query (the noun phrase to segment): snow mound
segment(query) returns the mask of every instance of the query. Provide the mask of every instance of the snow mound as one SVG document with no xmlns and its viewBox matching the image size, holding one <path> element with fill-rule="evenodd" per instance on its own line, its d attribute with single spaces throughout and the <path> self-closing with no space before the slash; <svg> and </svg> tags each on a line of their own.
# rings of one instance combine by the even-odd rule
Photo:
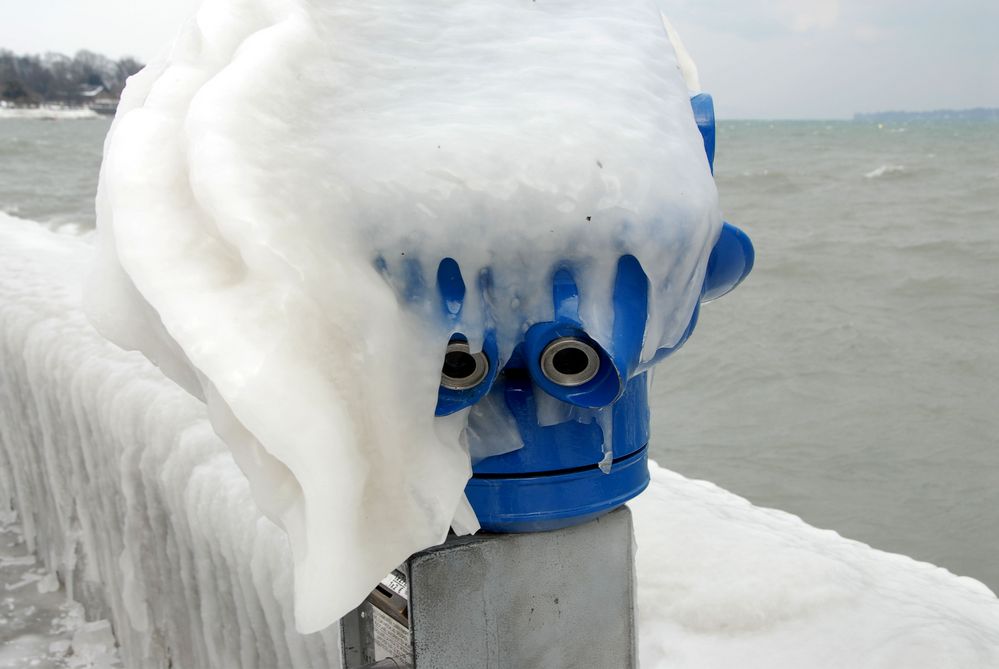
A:
<svg viewBox="0 0 999 669">
<path fill-rule="evenodd" d="M 677 59 L 656 5 L 651 0 L 405 1 L 207 0 L 166 55 L 130 81 L 107 142 L 97 206 L 102 251 L 91 288 L 90 314 L 101 331 L 121 346 L 141 351 L 191 393 L 206 400 L 214 427 L 232 450 L 264 512 L 288 532 L 294 554 L 297 620 L 303 632 L 321 629 L 358 604 L 384 575 L 413 552 L 442 541 L 455 514 L 467 509 L 462 493 L 471 467 L 461 436 L 468 416 L 434 419 L 441 362 L 450 334 L 460 330 L 477 351 L 487 331 L 496 330 L 502 365 L 529 324 L 552 319 L 551 276 L 560 266 L 571 266 L 581 291 L 580 315 L 589 334 L 611 351 L 611 292 L 618 258 L 629 253 L 640 259 L 652 282 L 645 356 L 680 339 L 699 297 L 708 254 L 721 226 L 717 196 Z M 447 320 L 436 296 L 436 267 L 446 257 L 458 261 L 468 288 L 459 317 Z"/>
</svg>

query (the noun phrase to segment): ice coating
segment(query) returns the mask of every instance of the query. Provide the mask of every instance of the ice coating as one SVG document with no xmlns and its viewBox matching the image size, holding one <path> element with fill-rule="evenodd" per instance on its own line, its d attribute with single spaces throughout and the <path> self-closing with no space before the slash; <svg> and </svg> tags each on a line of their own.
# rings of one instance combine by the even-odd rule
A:
<svg viewBox="0 0 999 669">
<path fill-rule="evenodd" d="M 441 359 L 450 332 L 458 330 L 477 348 L 486 330 L 496 328 L 502 362 L 529 324 L 551 319 L 551 273 L 561 265 L 571 268 L 581 291 L 580 317 L 589 334 L 610 351 L 611 293 L 617 259 L 628 252 L 642 261 L 651 285 L 645 356 L 680 339 L 699 296 L 706 258 L 720 227 L 716 192 L 689 105 L 689 94 L 658 10 L 651 1 L 468 2 L 207 0 L 165 56 L 130 81 L 106 146 L 97 208 L 102 251 L 91 287 L 91 317 L 111 340 L 144 353 L 191 393 L 206 399 L 213 425 L 233 451 L 262 509 L 289 533 L 295 564 L 297 621 L 303 631 L 319 630 L 359 603 L 377 581 L 412 552 L 442 541 L 456 512 L 469 524 L 462 491 L 470 473 L 464 413 L 434 420 Z M 443 318 L 433 278 L 440 260 L 456 259 L 468 288 L 457 324 Z"/>
<path fill-rule="evenodd" d="M 650 462 L 651 483 L 646 493 L 630 502 L 635 524 L 639 646 L 642 669 L 773 669 L 777 667 L 820 669 L 864 668 L 875 669 L 984 669 L 999 666 L 999 600 L 983 583 L 905 556 L 878 551 L 830 531 L 808 526 L 800 519 L 782 511 L 756 507 L 744 499 L 704 481 L 693 481 Z"/>
<path fill-rule="evenodd" d="M 693 95 L 701 92 L 701 87 L 699 77 L 699 73 L 695 62 L 687 50 L 676 30 L 665 14 L 661 14 L 661 18 L 677 57 L 677 62 L 689 92 Z"/>
</svg>

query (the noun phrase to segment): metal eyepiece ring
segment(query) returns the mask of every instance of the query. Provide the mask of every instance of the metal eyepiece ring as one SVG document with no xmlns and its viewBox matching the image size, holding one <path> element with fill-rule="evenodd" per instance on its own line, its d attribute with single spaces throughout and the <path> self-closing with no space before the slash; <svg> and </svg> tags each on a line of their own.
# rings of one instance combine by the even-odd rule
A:
<svg viewBox="0 0 999 669">
<path fill-rule="evenodd" d="M 593 379 L 598 373 L 600 366 L 600 358 L 595 348 L 585 341 L 574 337 L 562 337 L 551 342 L 542 352 L 540 362 L 542 372 L 549 381 L 562 386 L 573 387 L 582 385 Z"/>
<path fill-rule="evenodd" d="M 487 357 L 483 352 L 471 353 L 467 341 L 455 340 L 449 343 L 445 353 L 441 376 L 441 384 L 444 388 L 457 391 L 468 390 L 477 386 L 485 379 L 488 374 L 490 365 Z"/>
</svg>

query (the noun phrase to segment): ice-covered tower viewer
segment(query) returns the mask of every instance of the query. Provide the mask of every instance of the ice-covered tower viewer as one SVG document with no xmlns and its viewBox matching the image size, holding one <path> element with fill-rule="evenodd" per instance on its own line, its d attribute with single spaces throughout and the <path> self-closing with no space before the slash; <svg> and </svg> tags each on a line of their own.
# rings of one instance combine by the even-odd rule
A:
<svg viewBox="0 0 999 669">
<path fill-rule="evenodd" d="M 627 352 L 628 377 L 686 338 L 699 301 L 710 294 L 709 256 L 723 235 L 714 181 L 675 50 L 652 0 L 404 1 L 207 0 L 169 48 L 129 83 L 106 145 L 97 205 L 102 252 L 94 272 L 89 313 L 102 332 L 123 346 L 140 350 L 187 390 L 206 400 L 213 424 L 247 475 L 259 506 L 287 531 L 294 555 L 297 624 L 305 632 L 321 629 L 358 603 L 377 581 L 412 552 L 443 540 L 452 522 L 471 530 L 476 522 L 463 493 L 472 472 L 469 449 L 486 456 L 507 448 L 468 426 L 468 407 L 437 417 L 442 361 L 453 334 L 460 333 L 471 354 L 488 347 L 495 371 L 508 366 L 532 325 L 553 321 L 561 304 L 598 350 L 613 358 L 624 355 L 615 338 L 615 291 L 621 258 L 632 258 L 645 277 L 645 317 Z M 538 390 L 538 425 L 607 420 L 589 406 L 590 414 L 551 401 Z M 442 293 L 439 272 L 445 258 L 459 268 L 464 288 L 459 304 Z M 578 297 L 553 301 L 561 270 L 569 271 Z M 480 410 L 476 425 L 496 431 L 506 423 Z"/>
</svg>

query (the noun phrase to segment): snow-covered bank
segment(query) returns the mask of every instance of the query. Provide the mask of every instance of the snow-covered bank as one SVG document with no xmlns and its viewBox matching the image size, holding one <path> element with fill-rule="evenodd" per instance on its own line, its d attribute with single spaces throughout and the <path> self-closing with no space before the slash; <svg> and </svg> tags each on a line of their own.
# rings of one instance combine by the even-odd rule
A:
<svg viewBox="0 0 999 669">
<path fill-rule="evenodd" d="M 0 504 L 10 496 L 22 512 L 27 537 L 49 568 L 57 569 L 72 597 L 108 608 L 96 615 L 112 619 L 128 667 L 339 667 L 334 629 L 306 637 L 293 631 L 290 556 L 284 534 L 262 516 L 252 501 L 246 480 L 209 426 L 204 406 L 177 387 L 139 355 L 122 352 L 96 335 L 79 310 L 80 277 L 92 251 L 90 243 L 0 215 Z M 882 553 L 809 526 L 783 512 L 757 508 L 724 490 L 656 468 L 651 488 L 633 503 L 639 549 L 640 643 L 643 668 L 713 668 L 990 669 L 999 666 L 999 601 L 979 583 L 904 557 Z"/>
<path fill-rule="evenodd" d="M 101 118 L 99 114 L 90 109 L 49 107 L 29 108 L 0 107 L 0 120 L 7 119 L 52 120 L 84 120 Z"/>
</svg>

